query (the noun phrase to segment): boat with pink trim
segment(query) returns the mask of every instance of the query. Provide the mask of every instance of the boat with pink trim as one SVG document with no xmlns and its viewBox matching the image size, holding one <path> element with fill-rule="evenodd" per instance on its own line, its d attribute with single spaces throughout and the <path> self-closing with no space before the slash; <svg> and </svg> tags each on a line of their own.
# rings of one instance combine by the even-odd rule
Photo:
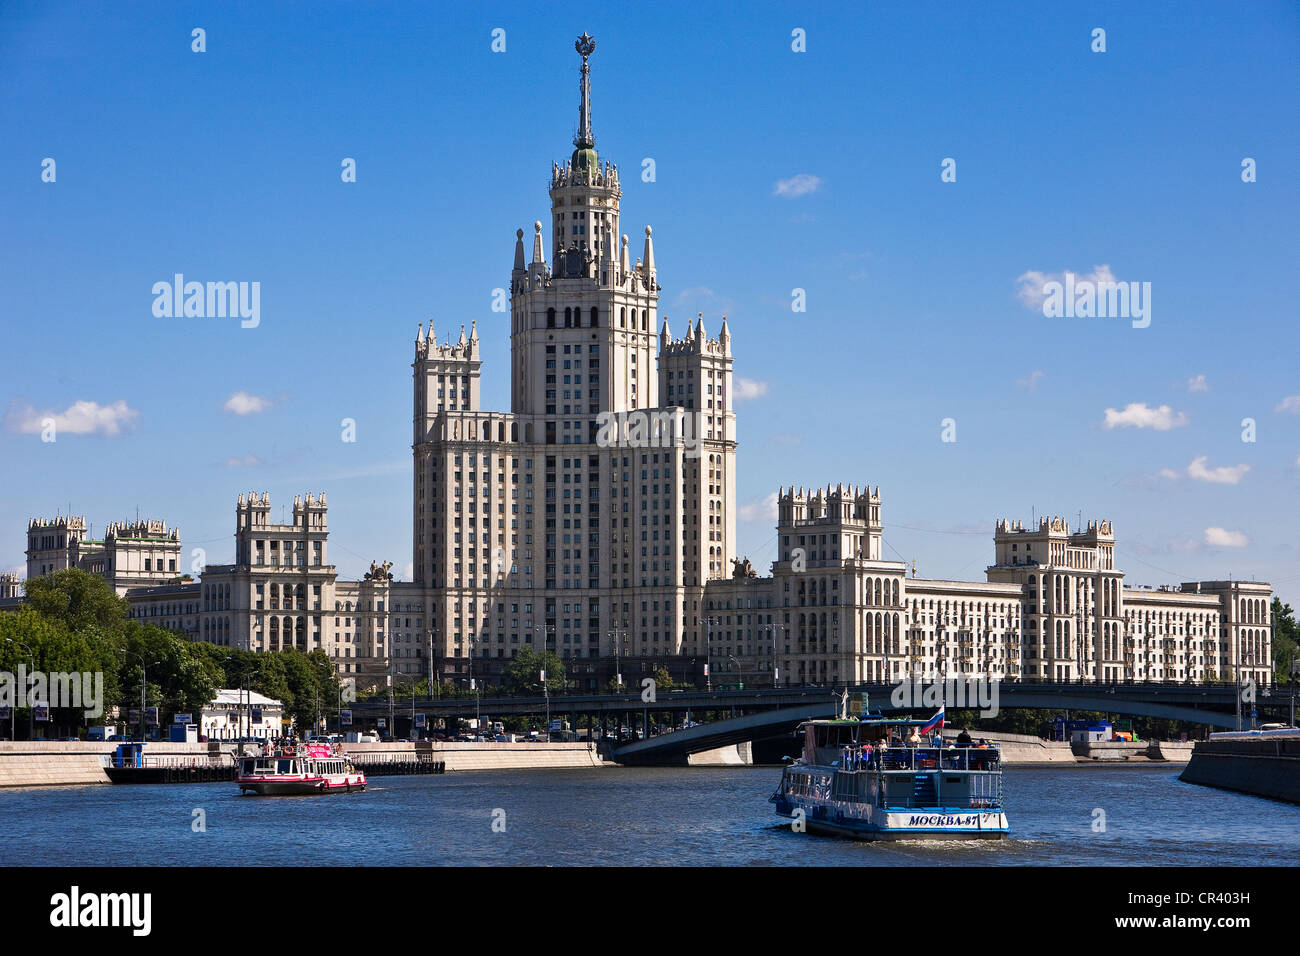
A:
<svg viewBox="0 0 1300 956">
<path fill-rule="evenodd" d="M 293 795 L 335 793 L 347 793 L 366 789 L 366 775 L 355 767 L 339 745 L 310 744 L 290 744 L 264 748 L 262 755 L 237 757 L 236 781 L 242 792 L 263 795 Z"/>
</svg>

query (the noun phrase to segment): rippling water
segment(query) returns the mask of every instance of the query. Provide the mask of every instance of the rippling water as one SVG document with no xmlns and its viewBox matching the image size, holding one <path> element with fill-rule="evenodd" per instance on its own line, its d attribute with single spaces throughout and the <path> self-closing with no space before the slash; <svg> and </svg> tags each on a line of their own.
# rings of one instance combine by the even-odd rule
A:
<svg viewBox="0 0 1300 956">
<path fill-rule="evenodd" d="M 365 794 L 270 799 L 239 795 L 233 784 L 178 786 L 109 786 L 0 790 L 0 865 L 214 865 L 285 864 L 415 865 L 592 864 L 647 865 L 763 864 L 784 865 L 1078 865 L 1300 865 L 1300 807 L 1180 783 L 1178 767 L 1081 767 L 1006 770 L 1007 808 L 1013 838 L 1001 842 L 868 844 L 792 832 L 780 824 L 767 800 L 781 775 L 778 768 L 625 769 L 456 773 L 443 776 L 375 778 Z M 1105 832 L 1093 832 L 1094 808 L 1105 811 Z M 194 810 L 204 811 L 207 832 L 193 832 Z M 504 811 L 505 832 L 492 831 L 496 810 Z"/>
</svg>

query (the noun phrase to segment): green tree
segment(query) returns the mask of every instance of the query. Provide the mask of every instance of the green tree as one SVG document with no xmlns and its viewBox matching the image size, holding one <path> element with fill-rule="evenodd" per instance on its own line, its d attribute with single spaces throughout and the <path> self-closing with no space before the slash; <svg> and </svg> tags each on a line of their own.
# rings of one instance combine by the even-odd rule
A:
<svg viewBox="0 0 1300 956">
<path fill-rule="evenodd" d="M 123 698 L 133 706 L 139 707 L 138 689 L 140 685 L 142 666 L 147 673 L 146 706 L 158 706 L 160 726 L 165 726 L 176 712 L 197 713 L 215 697 L 218 676 L 205 648 L 157 626 L 131 621 L 126 626 L 121 644 L 119 678 L 123 691 Z"/>
<path fill-rule="evenodd" d="M 1271 606 L 1271 613 L 1275 624 L 1274 639 L 1272 645 L 1272 659 L 1275 678 L 1278 682 L 1289 683 L 1293 680 L 1292 669 L 1297 657 L 1297 651 L 1300 646 L 1300 627 L 1295 619 L 1293 609 L 1279 598 L 1274 597 Z"/>
<path fill-rule="evenodd" d="M 113 635 L 120 633 L 129 618 L 127 605 L 102 578 L 78 569 L 64 569 L 45 576 L 28 579 L 25 584 L 26 605 L 46 618 L 61 622 L 73 633 L 92 626 L 97 626 L 104 634 Z"/>
<path fill-rule="evenodd" d="M 546 674 L 546 686 L 552 693 L 562 691 L 566 686 L 565 670 L 563 660 L 556 654 L 550 650 L 539 653 L 528 647 L 524 647 L 504 669 L 502 675 L 504 687 L 509 694 L 541 694 L 543 690 L 540 675 L 543 670 Z"/>
</svg>

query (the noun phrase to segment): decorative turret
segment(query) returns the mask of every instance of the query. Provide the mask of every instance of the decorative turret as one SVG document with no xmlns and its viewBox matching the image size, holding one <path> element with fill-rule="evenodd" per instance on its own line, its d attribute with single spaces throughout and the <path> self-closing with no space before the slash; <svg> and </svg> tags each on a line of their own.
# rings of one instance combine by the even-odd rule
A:
<svg viewBox="0 0 1300 956">
<path fill-rule="evenodd" d="M 648 284 L 652 284 L 655 279 L 655 270 L 654 253 L 651 226 L 647 225 L 645 228 L 645 237 L 644 250 L 642 258 L 642 266 Z"/>
</svg>

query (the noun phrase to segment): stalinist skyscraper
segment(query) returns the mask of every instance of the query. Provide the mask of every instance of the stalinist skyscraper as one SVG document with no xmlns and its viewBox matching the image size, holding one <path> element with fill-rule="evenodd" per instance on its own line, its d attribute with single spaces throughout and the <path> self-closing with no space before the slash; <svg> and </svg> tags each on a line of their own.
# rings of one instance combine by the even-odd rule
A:
<svg viewBox="0 0 1300 956">
<path fill-rule="evenodd" d="M 511 411 L 491 413 L 480 408 L 479 333 L 475 323 L 455 341 L 438 344 L 433 324 L 417 333 L 414 364 L 414 577 L 431 630 L 434 656 L 443 674 L 474 672 L 486 678 L 524 647 L 553 650 L 565 658 L 663 657 L 703 652 L 701 601 L 706 580 L 728 576 L 735 551 L 735 441 L 730 333 L 724 316 L 716 339 L 708 337 L 703 317 L 686 322 L 686 336 L 675 340 L 659 310 L 659 279 L 651 227 L 645 226 L 636 260 L 620 225 L 622 194 L 617 166 L 598 157 L 593 127 L 590 62 L 596 43 L 585 34 L 574 44 L 581 59 L 577 133 L 569 159 L 552 167 L 549 261 L 543 220 L 533 222 L 529 256 L 523 228 L 517 231 L 511 279 Z M 584 688 L 596 671 L 574 660 L 569 673 Z"/>
</svg>

